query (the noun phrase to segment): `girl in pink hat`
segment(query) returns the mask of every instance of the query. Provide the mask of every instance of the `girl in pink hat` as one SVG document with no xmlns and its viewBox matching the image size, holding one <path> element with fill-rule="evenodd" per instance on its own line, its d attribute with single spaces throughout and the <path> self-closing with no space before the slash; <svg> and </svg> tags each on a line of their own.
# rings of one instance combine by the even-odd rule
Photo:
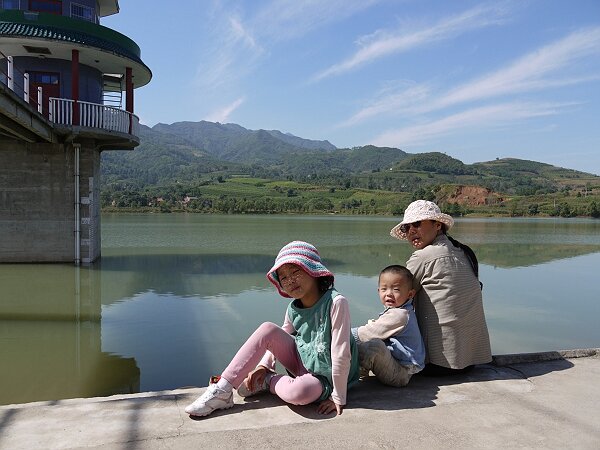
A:
<svg viewBox="0 0 600 450">
<path fill-rule="evenodd" d="M 349 307 L 346 299 L 333 288 L 334 276 L 323 264 L 316 248 L 311 244 L 295 240 L 282 248 L 267 276 L 282 296 L 293 299 L 287 309 L 282 326 L 267 322 L 262 324 L 242 346 L 216 383 L 210 385 L 198 399 L 185 408 L 186 413 L 195 416 L 206 416 L 219 409 L 233 408 L 233 388 L 243 397 L 269 391 L 288 403 L 301 406 L 318 401 L 317 411 L 322 414 L 336 413 L 341 415 L 346 402 L 346 394 L 348 386 L 358 380 L 359 372 L 356 344 L 351 334 Z M 275 360 L 280 362 L 291 376 L 275 373 Z"/>
</svg>

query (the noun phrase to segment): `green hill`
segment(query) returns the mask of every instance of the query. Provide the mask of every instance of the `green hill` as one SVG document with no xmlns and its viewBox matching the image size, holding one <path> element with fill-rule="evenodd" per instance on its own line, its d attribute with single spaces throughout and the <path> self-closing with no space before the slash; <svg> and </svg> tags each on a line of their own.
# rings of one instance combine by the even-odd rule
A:
<svg viewBox="0 0 600 450">
<path fill-rule="evenodd" d="M 466 164 L 441 152 L 410 154 L 396 148 L 368 146 L 334 150 L 327 141 L 312 141 L 274 131 L 248 130 L 238 125 L 206 122 L 181 122 L 170 125 L 159 124 L 151 128 L 141 126 L 140 146 L 133 151 L 112 151 L 102 153 L 102 205 L 122 207 L 156 207 L 159 198 L 174 209 L 182 207 L 184 197 L 198 197 L 190 204 L 199 211 L 248 211 L 279 212 L 336 211 L 385 214 L 401 212 L 411 198 L 428 198 L 446 204 L 456 215 L 471 212 L 514 215 L 539 214 L 570 216 L 577 215 L 594 215 L 600 200 L 600 177 L 539 162 L 515 159 L 498 159 L 494 161 Z"/>
<path fill-rule="evenodd" d="M 396 168 L 399 170 L 418 171 L 429 172 L 437 174 L 458 175 L 466 175 L 475 174 L 476 170 L 472 166 L 468 166 L 459 160 L 438 152 L 427 153 L 412 155 L 399 163 Z"/>
<path fill-rule="evenodd" d="M 271 176 L 274 169 L 281 175 L 298 179 L 309 177 L 313 179 L 318 178 L 345 177 L 349 175 L 383 170 L 394 165 L 399 161 L 407 157 L 407 153 L 395 148 L 387 148 L 370 146 L 340 149 L 329 152 L 289 153 L 284 160 L 276 164 L 262 164 L 263 175 Z"/>
</svg>

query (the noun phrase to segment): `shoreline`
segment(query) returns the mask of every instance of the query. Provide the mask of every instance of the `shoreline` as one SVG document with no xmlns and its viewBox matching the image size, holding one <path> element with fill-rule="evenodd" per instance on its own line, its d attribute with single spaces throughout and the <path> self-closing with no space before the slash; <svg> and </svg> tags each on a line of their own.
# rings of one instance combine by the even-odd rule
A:
<svg viewBox="0 0 600 450">
<path fill-rule="evenodd" d="M 308 213 L 310 212 L 233 212 L 229 213 L 225 212 L 212 212 L 178 209 L 163 211 L 159 208 L 101 208 L 101 214 L 121 214 L 125 215 L 132 214 L 182 214 L 205 215 L 230 215 L 235 216 L 239 215 L 258 216 L 331 216 L 354 217 L 368 217 L 391 218 L 397 218 L 402 216 L 391 214 L 377 213 L 361 214 L 357 213 L 355 214 L 339 212 L 325 212 L 327 211 Z M 547 214 L 510 216 L 512 215 L 508 214 L 503 215 L 491 213 L 469 213 L 471 214 L 452 216 L 456 219 L 583 219 L 596 220 L 600 219 L 590 216 L 578 216 L 568 217 L 545 215 Z"/>
</svg>

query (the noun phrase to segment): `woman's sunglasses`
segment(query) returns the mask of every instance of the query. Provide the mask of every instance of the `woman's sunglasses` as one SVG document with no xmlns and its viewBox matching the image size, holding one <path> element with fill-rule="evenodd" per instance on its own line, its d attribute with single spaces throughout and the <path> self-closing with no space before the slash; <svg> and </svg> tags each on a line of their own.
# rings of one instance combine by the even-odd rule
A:
<svg viewBox="0 0 600 450">
<path fill-rule="evenodd" d="M 411 227 L 418 228 L 421 226 L 422 222 L 423 221 L 417 221 L 415 222 L 401 225 L 400 227 L 400 231 L 405 234 L 408 232 Z"/>
</svg>

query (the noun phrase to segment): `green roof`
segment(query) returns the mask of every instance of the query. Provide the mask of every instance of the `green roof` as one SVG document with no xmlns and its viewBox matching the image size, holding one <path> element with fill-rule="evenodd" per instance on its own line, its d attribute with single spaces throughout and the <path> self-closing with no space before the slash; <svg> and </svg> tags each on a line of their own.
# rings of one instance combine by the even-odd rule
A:
<svg viewBox="0 0 600 450">
<path fill-rule="evenodd" d="M 50 14 L 16 10 L 0 10 L 0 48 L 6 46 L 6 52 L 12 52 L 12 56 L 23 53 L 10 42 L 16 43 L 28 39 L 46 42 L 51 47 L 50 43 L 63 44 L 69 44 L 75 47 L 80 46 L 109 54 L 120 59 L 131 61 L 134 72 L 133 76 L 138 80 L 137 87 L 142 86 L 149 82 L 152 76 L 150 69 L 143 63 L 139 46 L 130 38 L 110 28 L 91 22 L 66 16 L 61 16 Z M 94 57 L 96 63 L 109 61 L 104 67 L 94 66 L 108 73 L 116 69 L 113 62 L 87 54 L 89 59 Z M 124 67 L 131 66 L 123 61 Z"/>
<path fill-rule="evenodd" d="M 4 18 L 0 14 L 0 37 L 28 37 L 32 38 L 56 40 L 74 43 L 89 46 L 116 53 L 131 59 L 143 65 L 140 55 L 139 48 L 128 48 L 112 40 L 107 39 L 84 32 L 34 23 L 20 23 L 1 21 Z"/>
<path fill-rule="evenodd" d="M 133 60 L 143 65 L 143 63 L 140 57 L 127 49 L 114 42 L 84 33 L 47 26 L 40 25 L 0 22 L 0 37 L 28 37 L 55 40 L 69 42 L 98 48 L 102 50 L 113 52 Z"/>
</svg>

